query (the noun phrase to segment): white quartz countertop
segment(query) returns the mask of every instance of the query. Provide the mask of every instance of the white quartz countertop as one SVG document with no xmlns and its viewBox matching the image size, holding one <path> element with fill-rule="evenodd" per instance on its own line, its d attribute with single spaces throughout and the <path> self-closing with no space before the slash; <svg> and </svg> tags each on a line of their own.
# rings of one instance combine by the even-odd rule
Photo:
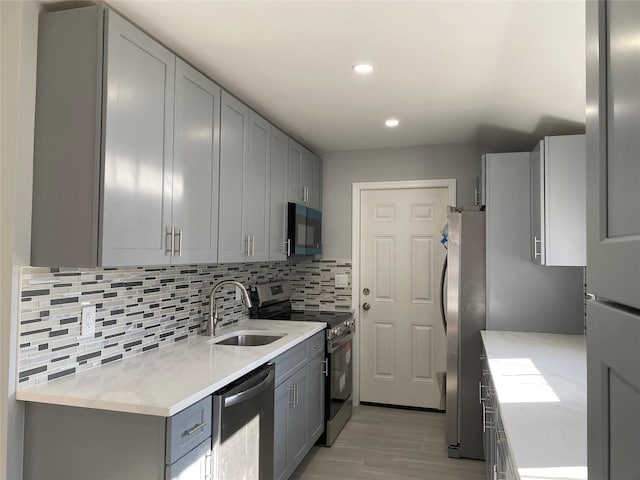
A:
<svg viewBox="0 0 640 480">
<path fill-rule="evenodd" d="M 490 331 L 483 331 L 482 336 L 505 430 L 513 459 L 521 480 L 587 480 L 587 404 L 586 381 L 586 349 L 584 336 Z"/>
<path fill-rule="evenodd" d="M 162 416 L 171 416 L 261 365 L 325 328 L 326 323 L 265 320 L 247 320 L 220 330 L 216 338 L 225 338 L 229 333 L 247 330 L 257 330 L 269 334 L 287 334 L 269 345 L 246 347 L 207 344 L 211 337 L 203 336 L 191 337 L 178 343 L 120 361 L 104 365 L 69 376 L 18 391 L 16 395 L 17 400 Z"/>
</svg>

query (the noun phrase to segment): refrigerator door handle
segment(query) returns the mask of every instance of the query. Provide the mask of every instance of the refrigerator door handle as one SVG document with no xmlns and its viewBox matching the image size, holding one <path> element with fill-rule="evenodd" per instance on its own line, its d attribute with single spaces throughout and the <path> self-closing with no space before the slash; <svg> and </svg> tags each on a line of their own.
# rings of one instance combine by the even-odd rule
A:
<svg viewBox="0 0 640 480">
<path fill-rule="evenodd" d="M 441 278 L 440 292 L 440 296 L 441 304 L 440 302 L 441 312 L 441 317 L 443 328 L 446 335 L 447 330 L 447 322 L 446 317 L 444 291 L 445 283 L 445 279 L 447 272 L 448 256 L 446 256 L 444 260 L 442 269 Z"/>
</svg>

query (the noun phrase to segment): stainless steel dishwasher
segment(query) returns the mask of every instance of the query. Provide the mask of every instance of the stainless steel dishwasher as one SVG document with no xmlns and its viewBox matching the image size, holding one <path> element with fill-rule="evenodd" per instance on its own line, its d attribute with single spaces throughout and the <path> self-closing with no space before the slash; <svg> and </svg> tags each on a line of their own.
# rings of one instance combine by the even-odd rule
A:
<svg viewBox="0 0 640 480">
<path fill-rule="evenodd" d="M 275 370 L 273 364 L 268 364 L 249 373 L 213 395 L 212 470 L 214 480 L 273 480 L 274 424 L 274 390 Z"/>
</svg>

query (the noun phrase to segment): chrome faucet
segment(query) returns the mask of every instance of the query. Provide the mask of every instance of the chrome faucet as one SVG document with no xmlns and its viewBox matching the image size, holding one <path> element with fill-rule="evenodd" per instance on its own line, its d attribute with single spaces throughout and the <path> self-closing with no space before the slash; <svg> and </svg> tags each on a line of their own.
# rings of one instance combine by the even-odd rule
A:
<svg viewBox="0 0 640 480">
<path fill-rule="evenodd" d="M 216 327 L 219 320 L 215 298 L 215 293 L 222 287 L 228 285 L 233 285 L 241 289 L 242 295 L 244 305 L 248 308 L 251 308 L 252 304 L 246 289 L 241 283 L 233 280 L 225 280 L 217 283 L 211 290 L 209 301 L 209 318 L 207 324 L 207 335 L 211 336 L 215 336 Z"/>
</svg>

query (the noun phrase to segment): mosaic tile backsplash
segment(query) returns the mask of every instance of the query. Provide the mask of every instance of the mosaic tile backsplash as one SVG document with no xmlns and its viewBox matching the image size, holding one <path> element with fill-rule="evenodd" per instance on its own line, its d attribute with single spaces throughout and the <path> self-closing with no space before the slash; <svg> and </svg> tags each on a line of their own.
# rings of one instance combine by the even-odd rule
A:
<svg viewBox="0 0 640 480">
<path fill-rule="evenodd" d="M 275 262 L 111 269 L 67 269 L 24 267 L 21 273 L 21 287 L 19 371 L 19 388 L 44 382 L 155 349 L 184 339 L 204 329 L 208 311 L 208 295 L 213 285 L 222 279 L 235 279 L 247 286 L 282 279 L 292 281 L 294 308 L 312 310 L 349 310 L 351 306 L 351 262 L 338 260 L 307 260 L 296 262 Z M 216 298 L 225 326 L 247 317 L 247 311 L 241 303 L 235 300 L 235 288 L 222 289 Z M 81 308 L 88 303 L 97 307 L 95 336 L 81 337 Z M 335 274 L 348 274 L 349 287 L 335 288 Z"/>
</svg>

